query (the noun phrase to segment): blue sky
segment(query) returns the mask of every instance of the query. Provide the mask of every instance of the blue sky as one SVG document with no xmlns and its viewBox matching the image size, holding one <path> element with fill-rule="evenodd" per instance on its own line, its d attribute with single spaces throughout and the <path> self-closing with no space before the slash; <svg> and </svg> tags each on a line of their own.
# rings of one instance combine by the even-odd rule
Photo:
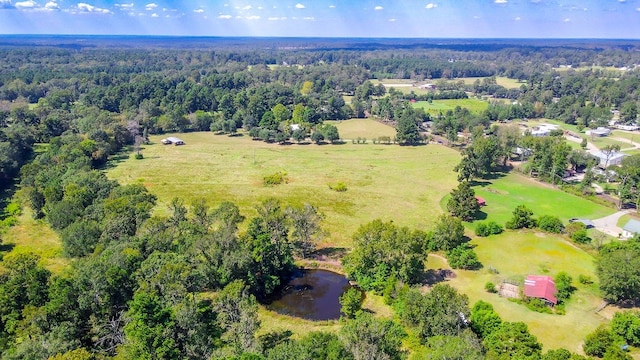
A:
<svg viewBox="0 0 640 360">
<path fill-rule="evenodd" d="M 179 1 L 171 0 L 124 1 L 90 0 L 73 1 L 69 0 L 0 0 L 0 34 L 112 34 L 145 35 L 242 36 L 295 36 L 358 37 L 455 37 L 478 38 L 490 37 L 513 38 L 640 38 L 640 0 L 369 0 L 222 0 L 218 1 L 196 0 Z"/>
</svg>

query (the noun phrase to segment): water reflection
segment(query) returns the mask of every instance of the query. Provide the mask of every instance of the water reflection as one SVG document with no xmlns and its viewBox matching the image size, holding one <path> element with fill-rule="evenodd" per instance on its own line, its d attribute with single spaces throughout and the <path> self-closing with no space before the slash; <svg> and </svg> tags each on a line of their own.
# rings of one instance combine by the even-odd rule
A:
<svg viewBox="0 0 640 360">
<path fill-rule="evenodd" d="M 327 320 L 338 319 L 340 316 L 340 309 L 339 298 L 345 291 L 351 287 L 347 279 L 342 275 L 330 271 L 315 269 L 313 270 L 305 270 L 298 272 L 281 292 L 268 306 L 271 309 L 282 314 L 313 320 Z"/>
</svg>

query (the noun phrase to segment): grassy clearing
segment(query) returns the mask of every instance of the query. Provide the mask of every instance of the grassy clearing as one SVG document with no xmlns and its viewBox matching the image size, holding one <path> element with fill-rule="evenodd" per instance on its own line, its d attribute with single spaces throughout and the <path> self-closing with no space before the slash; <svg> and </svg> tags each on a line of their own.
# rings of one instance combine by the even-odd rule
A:
<svg viewBox="0 0 640 360">
<path fill-rule="evenodd" d="M 623 138 L 629 140 L 629 145 L 632 141 L 635 142 L 640 142 L 640 134 L 633 132 L 617 130 L 613 130 L 611 134 L 612 137 Z"/>
<path fill-rule="evenodd" d="M 58 235 L 52 230 L 44 220 L 33 220 L 30 209 L 26 209 L 18 219 L 18 225 L 11 227 L 3 236 L 3 241 L 0 254 L 4 255 L 8 253 L 21 253 L 30 252 L 39 255 L 43 266 L 54 273 L 60 273 L 69 263 L 68 259 L 62 257 L 62 245 Z"/>
<path fill-rule="evenodd" d="M 588 141 L 592 142 L 595 146 L 601 149 L 609 145 L 618 145 L 622 149 L 633 147 L 631 144 L 612 139 L 608 137 L 587 137 Z"/>
<path fill-rule="evenodd" d="M 456 99 L 434 100 L 431 103 L 426 101 L 419 101 L 412 104 L 416 108 L 423 108 L 427 112 L 431 114 L 437 114 L 440 112 L 445 112 L 448 110 L 454 110 L 456 106 L 459 106 L 465 108 L 474 113 L 479 113 L 487 109 L 489 105 L 488 102 L 472 98 L 467 99 Z"/>
<path fill-rule="evenodd" d="M 526 84 L 526 81 L 520 81 L 516 79 L 512 79 L 507 77 L 501 77 L 499 76 L 495 78 L 497 84 L 504 87 L 508 89 L 519 88 L 521 85 Z M 467 77 L 465 78 L 457 78 L 451 81 L 458 81 L 462 80 L 466 84 L 471 85 L 477 80 L 483 81 L 486 77 Z"/>
<path fill-rule="evenodd" d="M 500 235 L 472 240 L 479 258 L 486 268 L 479 271 L 456 271 L 457 276 L 447 282 L 469 296 L 471 305 L 479 300 L 490 302 L 505 321 L 522 321 L 528 324 L 531 331 L 544 346 L 545 350 L 563 347 L 575 352 L 581 352 L 581 343 L 586 335 L 594 330 L 604 319 L 594 311 L 602 301 L 597 294 L 597 284 L 592 284 L 587 286 L 579 284 L 576 280 L 579 274 L 587 275 L 596 280 L 593 258 L 585 252 L 556 236 L 526 231 L 528 232 L 507 232 Z M 566 315 L 543 314 L 531 311 L 524 306 L 484 291 L 484 284 L 488 281 L 498 284 L 505 279 L 522 279 L 529 274 L 543 274 L 554 276 L 561 271 L 567 271 L 574 279 L 574 283 L 578 289 L 566 307 Z M 447 268 L 442 262 L 434 261 L 429 257 L 428 268 Z M 486 270 L 490 265 L 501 273 L 495 275 Z"/>
<path fill-rule="evenodd" d="M 326 123 L 335 125 L 338 129 L 341 138 L 348 140 L 355 139 L 359 137 L 367 138 L 369 140 L 382 136 L 390 136 L 392 139 L 396 134 L 396 129 L 372 119 L 351 119 L 344 121 L 326 121 Z"/>
<path fill-rule="evenodd" d="M 474 187 L 475 193 L 486 200 L 487 205 L 480 210 L 487 215 L 487 220 L 495 221 L 502 225 L 511 218 L 513 211 L 517 205 L 523 204 L 533 210 L 535 216 L 546 215 L 555 215 L 565 222 L 570 218 L 574 217 L 594 219 L 613 214 L 615 209 L 606 207 L 577 196 L 569 194 L 545 184 L 540 183 L 519 174 L 511 174 L 495 180 L 480 182 Z"/>
<path fill-rule="evenodd" d="M 348 247 L 351 243 L 351 237 L 360 225 L 376 219 L 393 220 L 399 225 L 425 229 L 431 226 L 434 217 L 441 213 L 438 201 L 456 185 L 456 175 L 452 169 L 459 160 L 459 154 L 452 149 L 433 145 L 410 147 L 366 144 L 356 145 L 349 143 L 342 145 L 291 145 L 285 146 L 254 141 L 246 137 L 217 136 L 210 132 L 179 134 L 187 144 L 183 146 L 161 146 L 159 136 L 151 136 L 152 145 L 144 146 L 144 160 L 127 159 L 108 171 L 108 176 L 124 184 L 140 182 L 159 198 L 158 214 L 167 214 L 167 206 L 173 197 L 180 197 L 188 204 L 197 198 L 204 198 L 213 207 L 226 200 L 237 204 L 245 216 L 256 216 L 255 207 L 260 201 L 274 196 L 286 204 L 299 205 L 308 202 L 318 207 L 326 216 L 323 225 L 329 234 L 322 245 Z M 277 171 L 286 171 L 289 183 L 266 188 L 262 184 L 262 177 Z M 345 192 L 332 191 L 328 185 L 343 181 L 349 189 Z"/>
<path fill-rule="evenodd" d="M 298 339 L 311 332 L 318 331 L 337 333 L 341 326 L 340 321 L 313 321 L 279 314 L 273 311 L 267 309 L 263 306 L 260 306 L 258 313 L 258 317 L 261 322 L 261 325 L 257 335 L 259 336 L 264 334 L 289 330 L 293 333 L 292 338 Z"/>
</svg>

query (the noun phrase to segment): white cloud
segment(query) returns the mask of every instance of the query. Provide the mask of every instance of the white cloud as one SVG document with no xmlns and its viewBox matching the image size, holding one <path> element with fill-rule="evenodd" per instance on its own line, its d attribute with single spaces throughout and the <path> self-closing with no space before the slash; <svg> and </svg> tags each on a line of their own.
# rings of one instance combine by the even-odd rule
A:
<svg viewBox="0 0 640 360">
<path fill-rule="evenodd" d="M 222 14 L 217 17 L 220 19 L 231 19 L 232 17 L 232 15 L 224 14 Z"/>
<path fill-rule="evenodd" d="M 304 17 L 303 20 L 311 21 L 315 21 L 315 17 Z"/>
<path fill-rule="evenodd" d="M 132 9 L 134 7 L 134 3 L 118 3 L 114 4 L 114 6 L 124 10 Z"/>
<path fill-rule="evenodd" d="M 55 2 L 54 1 L 50 1 L 45 4 L 45 9 L 52 10 L 58 10 L 60 9 L 59 5 Z"/>
<path fill-rule="evenodd" d="M 521 19 L 522 18 L 518 16 L 513 19 L 516 21 L 520 21 Z"/>
<path fill-rule="evenodd" d="M 375 5 L 374 10 L 379 11 L 385 9 L 381 6 L 376 6 Z"/>
<path fill-rule="evenodd" d="M 434 3 L 429 3 L 424 7 L 427 9 L 432 9 L 437 7 L 438 5 Z"/>
<path fill-rule="evenodd" d="M 640 12 L 640 7 L 639 7 L 635 9 L 637 10 L 636 11 Z"/>
<path fill-rule="evenodd" d="M 194 13 L 204 13 L 205 11 L 204 9 L 200 8 L 193 10 Z"/>
<path fill-rule="evenodd" d="M 571 19 L 570 18 L 566 18 L 562 21 L 565 22 L 571 22 Z"/>
<path fill-rule="evenodd" d="M 159 6 L 155 3 L 149 3 L 145 5 L 145 10 L 150 11 L 151 11 L 158 7 Z"/>
<path fill-rule="evenodd" d="M 329 5 L 329 8 L 333 8 L 332 9 L 336 7 L 335 5 Z"/>
<path fill-rule="evenodd" d="M 494 2 L 497 4 L 505 4 L 509 1 L 507 0 L 495 0 Z"/>
<path fill-rule="evenodd" d="M 305 7 L 306 6 L 300 3 L 297 3 L 295 6 L 296 9 L 304 9 Z"/>
<path fill-rule="evenodd" d="M 23 1 L 17 2 L 15 3 L 15 7 L 21 9 L 32 9 L 38 7 L 38 5 L 35 1 L 31 0 L 26 0 L 28 1 Z"/>
<path fill-rule="evenodd" d="M 11 0 L 0 0 L 0 9 L 11 9 L 15 8 L 12 3 Z"/>
<path fill-rule="evenodd" d="M 154 13 L 150 16 L 153 18 L 156 18 L 160 16 L 156 13 Z"/>
<path fill-rule="evenodd" d="M 387 21 L 392 22 L 396 22 L 396 19 L 395 18 L 391 18 Z"/>
<path fill-rule="evenodd" d="M 97 7 L 94 6 L 86 3 L 78 3 L 76 6 L 77 10 L 82 13 L 96 13 L 109 14 L 113 13 L 110 10 Z"/>
<path fill-rule="evenodd" d="M 278 17 L 268 17 L 267 20 L 272 21 L 277 21 L 281 19 Z"/>
<path fill-rule="evenodd" d="M 262 10 L 265 8 L 262 6 L 258 6 L 257 8 L 258 10 Z"/>
<path fill-rule="evenodd" d="M 242 10 L 251 10 L 252 8 L 252 6 L 251 5 L 247 5 L 243 7 L 242 6 Z"/>
<path fill-rule="evenodd" d="M 260 18 L 260 16 L 254 15 L 250 16 L 247 16 L 246 19 L 249 20 L 259 20 Z"/>
</svg>

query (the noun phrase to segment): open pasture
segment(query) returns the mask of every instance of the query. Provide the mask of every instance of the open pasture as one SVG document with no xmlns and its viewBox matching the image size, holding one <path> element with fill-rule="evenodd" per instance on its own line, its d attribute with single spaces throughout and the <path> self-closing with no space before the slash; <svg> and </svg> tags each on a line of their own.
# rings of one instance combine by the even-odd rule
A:
<svg viewBox="0 0 640 360">
<path fill-rule="evenodd" d="M 392 138 L 396 136 L 396 129 L 372 119 L 349 119 L 351 120 L 335 121 L 327 121 L 324 123 L 335 125 L 338 129 L 341 138 L 348 142 L 353 139 L 357 139 L 359 137 L 368 139 L 370 141 L 381 136 L 388 136 Z"/>
<path fill-rule="evenodd" d="M 427 112 L 431 114 L 437 114 L 441 112 L 445 113 L 448 110 L 454 110 L 458 106 L 466 108 L 473 113 L 480 113 L 489 107 L 489 103 L 486 101 L 470 98 L 466 99 L 456 99 L 434 100 L 432 102 L 424 101 L 419 101 L 412 104 L 416 108 L 423 108 Z"/>
<path fill-rule="evenodd" d="M 349 142 L 341 145 L 280 145 L 254 141 L 247 137 L 231 137 L 204 132 L 178 134 L 187 144 L 183 146 L 161 145 L 159 136 L 151 136 L 152 145 L 143 147 L 144 160 L 127 159 L 108 170 L 108 176 L 124 184 L 140 182 L 158 197 L 157 213 L 167 214 L 171 198 L 179 197 L 189 204 L 195 199 L 204 198 L 213 208 L 223 201 L 232 201 L 238 205 L 244 215 L 250 217 L 256 215 L 255 206 L 261 201 L 270 197 L 278 198 L 286 205 L 301 205 L 307 202 L 317 207 L 326 216 L 323 225 L 329 233 L 322 245 L 343 247 L 351 245 L 351 236 L 359 226 L 375 219 L 392 220 L 398 224 L 425 229 L 429 228 L 437 215 L 442 212 L 438 202 L 456 185 L 456 175 L 452 168 L 459 162 L 460 156 L 456 151 L 439 145 L 404 147 L 395 145 L 353 144 Z M 288 183 L 270 187 L 263 185 L 263 176 L 285 171 Z M 347 192 L 336 192 L 328 186 L 342 181 L 347 187 Z"/>
<path fill-rule="evenodd" d="M 477 195 L 485 199 L 487 205 L 480 210 L 487 215 L 487 220 L 491 220 L 503 225 L 509 220 L 515 207 L 522 204 L 527 206 L 534 212 L 534 216 L 553 215 L 558 217 L 565 222 L 574 217 L 592 219 L 603 217 L 614 213 L 616 209 L 603 206 L 583 198 L 558 190 L 547 184 L 544 184 L 518 174 L 511 174 L 491 181 L 478 181 L 474 189 Z"/>
</svg>

